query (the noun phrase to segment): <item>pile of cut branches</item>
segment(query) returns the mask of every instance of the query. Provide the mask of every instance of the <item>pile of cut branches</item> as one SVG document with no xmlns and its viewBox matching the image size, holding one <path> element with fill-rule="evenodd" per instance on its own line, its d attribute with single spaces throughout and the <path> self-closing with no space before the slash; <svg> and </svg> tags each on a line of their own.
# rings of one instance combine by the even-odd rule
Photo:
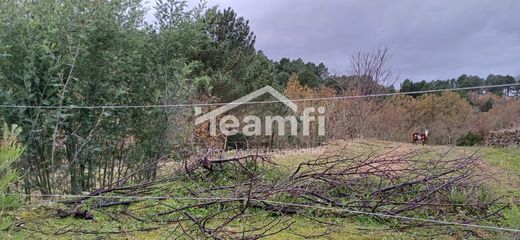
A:
<svg viewBox="0 0 520 240">
<path fill-rule="evenodd" d="M 211 159 L 204 157 L 184 164 L 168 179 L 131 186 L 123 186 L 101 189 L 82 197 L 63 202 L 71 208 L 60 216 L 90 217 L 89 211 L 104 211 L 109 208 L 113 219 L 125 216 L 144 222 L 157 224 L 161 226 L 175 226 L 175 233 L 180 236 L 203 237 L 218 239 L 233 238 L 255 239 L 272 235 L 290 229 L 293 222 L 278 218 L 260 225 L 236 227 L 238 223 L 267 212 L 274 216 L 299 215 L 313 219 L 321 216 L 344 217 L 362 212 L 404 216 L 427 215 L 431 218 L 455 219 L 462 210 L 466 213 L 464 223 L 477 222 L 499 216 L 501 210 L 507 206 L 485 192 L 482 186 L 483 177 L 478 158 L 472 156 L 453 158 L 442 156 L 426 159 L 416 152 L 379 154 L 375 153 L 350 157 L 342 155 L 324 156 L 300 163 L 295 169 L 288 169 L 274 163 L 268 156 L 254 155 L 224 159 Z M 321 220 L 320 224 L 330 225 Z M 114 210 L 114 206 L 123 206 Z"/>
</svg>

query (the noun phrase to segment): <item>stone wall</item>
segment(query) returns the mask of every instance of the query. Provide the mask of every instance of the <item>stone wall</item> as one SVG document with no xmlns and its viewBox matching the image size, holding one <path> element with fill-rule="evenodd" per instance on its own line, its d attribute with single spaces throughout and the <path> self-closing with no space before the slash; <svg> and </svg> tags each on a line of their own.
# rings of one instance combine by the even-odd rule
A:
<svg viewBox="0 0 520 240">
<path fill-rule="evenodd" d="M 492 131 L 486 138 L 486 145 L 489 146 L 499 146 L 503 147 L 510 146 L 520 146 L 520 128 L 515 128 L 517 129 L 509 129 L 497 131 Z"/>
</svg>

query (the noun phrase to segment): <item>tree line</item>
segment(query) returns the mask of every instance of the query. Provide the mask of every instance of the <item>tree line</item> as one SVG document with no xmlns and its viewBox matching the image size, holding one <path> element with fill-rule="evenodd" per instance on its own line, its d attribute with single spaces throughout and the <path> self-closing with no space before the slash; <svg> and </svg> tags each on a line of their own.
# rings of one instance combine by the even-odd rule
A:
<svg viewBox="0 0 520 240">
<path fill-rule="evenodd" d="M 486 78 L 482 78 L 478 76 L 463 74 L 456 79 L 425 81 L 425 80 L 414 82 L 409 79 L 405 79 L 402 84 L 401 82 L 400 92 L 410 92 L 445 89 L 458 88 L 474 87 L 490 85 L 497 85 L 512 84 L 519 83 L 520 79 L 516 79 L 509 75 L 499 75 L 489 74 Z M 505 88 L 498 88 L 486 90 L 499 96 L 508 95 L 508 96 L 513 95 L 518 96 L 520 88 L 516 87 L 509 87 Z"/>
</svg>

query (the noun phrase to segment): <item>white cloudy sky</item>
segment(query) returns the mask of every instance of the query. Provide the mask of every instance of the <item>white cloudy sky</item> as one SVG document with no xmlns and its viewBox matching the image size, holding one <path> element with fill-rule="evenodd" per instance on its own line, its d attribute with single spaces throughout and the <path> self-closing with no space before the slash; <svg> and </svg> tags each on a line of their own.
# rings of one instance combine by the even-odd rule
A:
<svg viewBox="0 0 520 240">
<path fill-rule="evenodd" d="M 331 73 L 342 74 L 347 72 L 349 57 L 353 52 L 360 50 L 368 50 L 383 46 L 389 47 L 392 54 L 392 68 L 400 75 L 400 79 L 426 80 L 454 78 L 463 73 L 486 77 L 489 73 L 500 74 L 520 75 L 520 0 L 436 0 L 430 1 L 408 0 L 264 0 L 209 0 L 209 5 L 218 5 L 223 8 L 232 7 L 239 15 L 250 20 L 250 24 L 257 37 L 256 48 L 264 51 L 270 58 L 278 60 L 282 57 L 296 58 L 300 57 L 306 61 L 323 62 L 328 66 Z M 196 0 L 190 0 L 190 3 L 196 3 Z"/>
</svg>

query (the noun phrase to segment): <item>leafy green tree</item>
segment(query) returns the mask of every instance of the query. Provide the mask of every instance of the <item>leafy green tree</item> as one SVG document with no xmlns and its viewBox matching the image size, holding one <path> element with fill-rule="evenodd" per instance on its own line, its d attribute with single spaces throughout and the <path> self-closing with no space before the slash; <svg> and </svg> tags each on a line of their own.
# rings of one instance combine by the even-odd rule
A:
<svg viewBox="0 0 520 240">
<path fill-rule="evenodd" d="M 191 97 L 193 80 L 205 79 L 199 68 L 200 62 L 190 60 L 199 54 L 199 44 L 186 45 L 197 37 L 204 39 L 203 28 L 196 23 L 201 16 L 200 9 L 185 10 L 182 4 L 173 4 L 172 15 L 161 14 L 158 18 L 162 25 L 158 30 L 143 21 L 145 10 L 141 1 L 128 0 L 106 1 L 50 1 L 5 1 L 0 3 L 0 79 L 0 96 L 5 104 L 51 106 L 58 109 L 36 109 L 30 108 L 2 109 L 8 123 L 19 123 L 25 130 L 20 139 L 27 147 L 21 165 L 21 170 L 35 174 L 24 174 L 24 185 L 26 193 L 36 189 L 44 193 L 67 190 L 76 193 L 110 185 L 128 174 L 143 168 L 129 180 L 136 181 L 149 180 L 155 178 L 157 161 L 171 152 L 172 142 L 169 135 L 181 121 L 174 121 L 175 112 L 170 109 L 145 108 L 141 109 L 77 109 L 59 108 L 66 105 L 89 106 L 118 105 L 154 105 L 186 102 Z M 68 189 L 57 183 L 58 179 L 70 179 Z"/>
<path fill-rule="evenodd" d="M 85 38 L 92 25 L 86 23 L 87 14 L 84 10 L 89 3 L 76 4 L 70 1 L 66 1 L 61 4 L 50 1 L 29 2 L 5 1 L 0 4 L 2 22 L 0 26 L 2 56 L 0 60 L 1 85 L 3 101 L 15 105 L 62 105 L 71 102 L 74 95 L 66 94 L 75 91 L 76 74 L 77 60 L 85 47 Z M 25 179 L 25 183 L 32 182 L 45 194 L 52 190 L 50 174 L 58 165 L 55 160 L 55 149 L 51 148 L 53 136 L 57 136 L 64 119 L 70 115 L 64 111 L 46 111 L 39 109 L 11 109 L 6 111 L 6 120 L 11 123 L 19 122 L 26 131 L 21 140 L 28 146 L 24 166 L 24 171 L 32 171 L 37 174 L 26 176 L 33 179 Z M 27 191 L 30 186 L 26 183 Z"/>
<path fill-rule="evenodd" d="M 206 20 L 208 21 L 207 30 L 210 37 L 215 44 L 228 49 L 240 49 L 250 53 L 251 55 L 254 51 L 254 46 L 256 38 L 249 26 L 249 21 L 244 19 L 243 17 L 238 17 L 234 10 L 230 8 L 219 10 L 212 8 L 206 14 Z"/>
<path fill-rule="evenodd" d="M 489 75 L 488 75 L 485 81 L 486 86 L 487 85 L 495 85 L 512 84 L 516 82 L 516 81 L 513 77 L 508 75 L 504 76 L 500 75 L 495 75 L 491 74 Z M 496 88 L 494 89 L 490 89 L 489 91 L 499 96 L 503 96 L 505 92 L 508 96 L 511 89 L 512 88 Z"/>
<path fill-rule="evenodd" d="M 432 89 L 430 84 L 424 80 L 417 82 L 413 82 L 409 79 L 405 79 L 401 85 L 401 92 L 413 92 L 430 90 Z M 419 96 L 423 94 L 421 94 L 412 94 L 415 96 Z"/>
<path fill-rule="evenodd" d="M 461 88 L 467 87 L 471 87 L 480 86 L 484 84 L 484 80 L 481 78 L 477 76 L 474 76 L 463 74 L 457 78 L 456 83 L 456 87 Z"/>
<path fill-rule="evenodd" d="M 206 70 L 207 75 L 210 76 L 213 94 L 220 98 L 221 101 L 231 101 L 243 95 L 244 91 L 248 88 L 246 76 L 250 66 L 255 60 L 256 51 L 254 47 L 256 38 L 249 26 L 249 22 L 242 17 L 238 17 L 234 10 L 230 8 L 220 10 L 215 7 L 207 10 L 204 16 L 201 20 L 204 24 L 204 31 L 209 38 L 209 44 L 204 48 L 203 53 L 200 58 Z"/>
<path fill-rule="evenodd" d="M 269 85 L 280 90 L 281 90 L 276 81 L 276 74 L 275 67 L 271 60 L 270 60 L 260 51 L 255 55 L 255 59 L 249 68 L 245 78 L 246 86 L 246 92 L 250 92 L 263 87 Z"/>
<path fill-rule="evenodd" d="M 456 88 L 460 88 L 475 87 L 484 85 L 484 80 L 481 78 L 477 76 L 473 76 L 464 74 L 460 75 L 455 82 L 455 86 Z M 458 91 L 458 92 L 463 98 L 468 99 L 469 99 L 468 92 L 470 91 L 466 90 L 462 90 L 464 91 Z"/>
<path fill-rule="evenodd" d="M 275 63 L 277 71 L 277 80 L 280 85 L 284 86 L 288 83 L 289 77 L 293 74 L 297 74 L 297 77 L 301 84 L 312 88 L 316 88 L 324 85 L 329 76 L 328 69 L 323 63 L 317 64 L 310 62 L 305 63 L 302 59 L 291 60 L 288 58 L 282 58 L 279 62 Z"/>
<path fill-rule="evenodd" d="M 412 92 L 421 91 L 436 90 L 454 88 L 455 86 L 454 81 L 456 81 L 452 79 L 444 80 L 439 80 L 429 81 L 429 82 L 424 80 L 416 82 L 413 82 L 409 79 L 405 79 L 401 84 L 400 92 Z M 412 94 L 415 96 L 419 96 L 423 94 L 421 94 Z"/>
<path fill-rule="evenodd" d="M 484 105 L 480 107 L 480 111 L 483 112 L 487 112 L 491 110 L 493 108 L 494 104 L 493 99 L 490 97 L 485 103 Z"/>
</svg>

